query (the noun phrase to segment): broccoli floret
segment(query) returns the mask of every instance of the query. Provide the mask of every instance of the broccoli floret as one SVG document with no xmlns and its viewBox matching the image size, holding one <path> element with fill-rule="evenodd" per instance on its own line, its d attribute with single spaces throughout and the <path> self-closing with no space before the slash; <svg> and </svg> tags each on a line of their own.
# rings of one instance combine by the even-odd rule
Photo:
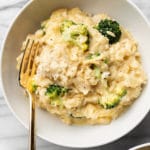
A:
<svg viewBox="0 0 150 150">
<path fill-rule="evenodd" d="M 56 106 L 63 106 L 63 103 L 61 97 L 65 95 L 64 94 L 68 92 L 70 90 L 66 88 L 59 85 L 53 84 L 54 85 L 49 85 L 49 86 L 46 91 L 45 94 L 45 95 L 49 97 L 51 101 L 50 102 L 51 105 Z"/>
<path fill-rule="evenodd" d="M 90 53 L 87 57 L 87 59 L 94 59 L 100 56 L 100 53 L 98 52 L 94 53 Z"/>
<path fill-rule="evenodd" d="M 68 92 L 68 89 L 64 87 L 57 85 L 53 84 L 55 85 L 50 85 L 47 89 L 45 95 L 52 99 L 54 99 L 58 97 L 64 96 L 64 94 Z"/>
<path fill-rule="evenodd" d="M 72 43 L 76 45 L 82 49 L 84 51 L 88 50 L 89 44 L 89 34 L 86 26 L 82 24 L 77 24 L 70 20 L 66 20 L 62 23 L 61 28 L 61 32 L 64 40 L 68 42 Z"/>
<path fill-rule="evenodd" d="M 97 28 L 97 29 L 101 34 L 109 39 L 109 43 L 112 44 L 118 42 L 120 38 L 122 33 L 121 34 L 121 30 L 118 22 L 116 21 L 111 20 L 107 19 L 103 20 L 101 20 L 96 28 Z"/>
<path fill-rule="evenodd" d="M 107 109 L 111 109 L 117 106 L 120 102 L 123 97 L 127 94 L 127 90 L 123 89 L 121 89 L 118 93 L 114 94 L 109 94 L 107 98 L 103 98 L 100 100 L 99 101 L 100 105 L 104 108 Z"/>
</svg>

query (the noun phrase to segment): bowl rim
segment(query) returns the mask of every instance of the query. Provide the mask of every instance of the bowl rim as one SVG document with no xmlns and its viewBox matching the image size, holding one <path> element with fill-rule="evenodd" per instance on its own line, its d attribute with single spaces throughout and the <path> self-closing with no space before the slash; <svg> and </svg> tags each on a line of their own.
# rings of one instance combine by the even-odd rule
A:
<svg viewBox="0 0 150 150">
<path fill-rule="evenodd" d="M 149 146 L 150 148 L 150 143 L 143 143 L 145 144 L 141 144 L 133 147 L 128 150 L 138 150 L 140 148 L 144 148 L 146 145 L 146 147 Z"/>
<path fill-rule="evenodd" d="M 28 127 L 19 117 L 15 111 L 10 104 L 7 96 L 5 91 L 3 78 L 2 71 L 2 66 L 3 58 L 4 48 L 6 44 L 6 41 L 10 32 L 12 27 L 22 12 L 25 11 L 26 8 L 34 2 L 35 1 L 28 1 L 16 14 L 14 18 L 12 20 L 6 32 L 2 41 L 1 47 L 0 58 L 1 58 L 0 63 L 0 71 L 1 87 L 2 93 L 6 103 L 7 103 L 7 105 L 11 111 L 13 115 L 27 130 L 28 128 Z M 59 143 L 56 142 L 51 140 L 51 141 L 46 138 L 42 135 L 39 134 L 41 133 L 36 133 L 36 135 L 40 138 L 52 143 L 56 145 L 62 146 L 62 147 L 79 148 L 90 148 L 94 147 L 103 146 L 114 142 L 118 140 L 123 137 L 129 133 L 138 126 L 140 125 L 140 124 L 144 119 L 150 111 L 150 106 L 146 113 L 144 115 L 143 113 L 143 118 L 140 119 L 133 127 L 123 134 L 110 141 L 104 143 L 98 144 L 91 144 L 87 146 L 78 146 L 80 145 L 73 146 L 69 144 L 65 144 Z M 150 27 L 150 23 L 146 16 L 144 14 L 140 9 L 134 2 L 130 0 L 126 0 L 127 3 L 135 10 L 139 13 L 139 14 L 144 20 L 148 26 L 149 27 Z M 143 143 L 141 146 L 144 145 Z M 133 150 L 135 149 L 130 149 Z M 136 148 L 135 146 L 134 148 Z"/>
</svg>

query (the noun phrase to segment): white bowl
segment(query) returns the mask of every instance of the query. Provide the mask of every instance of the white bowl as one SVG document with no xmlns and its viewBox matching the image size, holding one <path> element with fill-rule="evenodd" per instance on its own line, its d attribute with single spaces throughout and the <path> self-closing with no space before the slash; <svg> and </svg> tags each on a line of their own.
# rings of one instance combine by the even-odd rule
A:
<svg viewBox="0 0 150 150">
<path fill-rule="evenodd" d="M 144 143 L 146 144 L 142 144 L 131 148 L 128 150 L 143 150 L 141 149 L 146 150 L 150 150 L 150 143 Z"/>
<path fill-rule="evenodd" d="M 139 43 L 139 50 L 142 56 L 142 61 L 144 65 L 145 70 L 149 79 L 150 77 L 150 27 L 147 20 L 134 4 L 129 1 L 125 0 L 50 0 L 35 0 L 28 3 L 19 14 L 11 26 L 8 33 L 4 43 L 1 61 L 1 73 L 3 89 L 5 98 L 13 113 L 25 127 L 28 127 L 29 119 L 29 104 L 24 95 L 22 90 L 19 86 L 18 81 L 18 72 L 16 69 L 16 58 L 20 52 L 20 49 L 22 42 L 29 33 L 34 33 L 34 31 L 38 29 L 41 21 L 49 17 L 52 10 L 59 8 L 65 7 L 70 8 L 77 6 L 86 11 L 90 13 L 99 13 L 103 12 L 106 13 L 114 18 L 119 21 L 121 25 L 128 29 Z M 116 140 L 120 138 L 129 132 L 139 124 L 143 119 L 149 111 L 150 107 L 149 98 L 150 85 L 148 83 L 143 91 L 141 96 L 136 101 L 121 117 L 114 121 L 110 125 L 100 126 L 102 125 L 90 126 L 68 126 L 64 124 L 59 120 L 45 111 L 38 109 L 36 123 L 37 121 L 37 135 L 50 142 L 63 146 L 80 148 L 93 147 L 103 145 L 111 142 Z"/>
</svg>

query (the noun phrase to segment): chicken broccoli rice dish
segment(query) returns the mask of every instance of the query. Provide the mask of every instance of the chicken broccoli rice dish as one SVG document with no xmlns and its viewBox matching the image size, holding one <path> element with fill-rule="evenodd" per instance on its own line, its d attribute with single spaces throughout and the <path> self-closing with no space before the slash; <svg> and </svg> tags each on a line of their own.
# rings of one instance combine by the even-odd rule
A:
<svg viewBox="0 0 150 150">
<path fill-rule="evenodd" d="M 36 105 L 59 117 L 64 122 L 67 124 L 107 124 L 118 117 L 122 112 L 138 98 L 146 82 L 146 76 L 141 63 L 141 57 L 139 52 L 137 43 L 132 36 L 119 22 L 104 14 L 100 14 L 92 15 L 80 10 L 79 8 L 74 8 L 72 9 L 60 9 L 52 12 L 50 18 L 41 23 L 41 28 L 34 33 L 36 34 L 30 34 L 24 42 L 22 46 L 22 53 L 17 58 L 17 66 L 19 70 L 23 56 L 26 43 L 29 38 L 40 43 L 38 55 L 34 59 L 36 66 L 36 71 L 30 80 L 28 88 L 36 97 Z"/>
</svg>

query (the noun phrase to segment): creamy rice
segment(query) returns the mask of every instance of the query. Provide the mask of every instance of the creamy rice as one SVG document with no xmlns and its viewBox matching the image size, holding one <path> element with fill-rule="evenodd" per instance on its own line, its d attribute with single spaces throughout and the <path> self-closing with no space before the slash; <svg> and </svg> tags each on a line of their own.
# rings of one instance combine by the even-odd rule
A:
<svg viewBox="0 0 150 150">
<path fill-rule="evenodd" d="M 51 15 L 50 18 L 42 23 L 42 29 L 39 29 L 35 34 L 27 36 L 40 42 L 42 46 L 40 55 L 36 57 L 37 71 L 33 78 L 37 88 L 35 93 L 36 95 L 36 101 L 37 105 L 58 116 L 64 122 L 68 124 L 107 124 L 119 116 L 123 110 L 125 110 L 140 94 L 145 83 L 146 85 L 146 76 L 141 64 L 141 59 L 138 50 L 138 46 L 136 42 L 128 31 L 120 26 L 122 34 L 120 40 L 113 44 L 109 44 L 108 38 L 102 35 L 99 31 L 94 28 L 99 22 L 101 20 L 111 18 L 105 14 L 89 15 L 78 8 L 74 8 L 70 10 L 64 9 L 55 10 Z M 87 27 L 89 34 L 89 46 L 87 51 L 82 51 L 80 47 L 64 40 L 61 31 L 60 32 L 61 25 L 64 20 L 70 20 L 78 24 L 83 24 Z M 68 88 L 70 90 L 61 97 L 61 104 L 51 103 L 52 99 L 45 94 L 48 87 L 53 84 Z M 113 98 L 119 89 L 125 89 L 126 93 L 120 99 L 119 103 L 114 107 L 107 109 L 100 104 L 100 101 L 106 101 Z M 92 59 L 88 59 L 89 55 L 97 53 L 98 51 L 99 55 Z M 18 58 L 18 66 L 22 58 L 22 53 Z M 97 66 L 97 70 L 93 67 Z M 112 33 L 108 33 L 113 36 Z"/>
</svg>

